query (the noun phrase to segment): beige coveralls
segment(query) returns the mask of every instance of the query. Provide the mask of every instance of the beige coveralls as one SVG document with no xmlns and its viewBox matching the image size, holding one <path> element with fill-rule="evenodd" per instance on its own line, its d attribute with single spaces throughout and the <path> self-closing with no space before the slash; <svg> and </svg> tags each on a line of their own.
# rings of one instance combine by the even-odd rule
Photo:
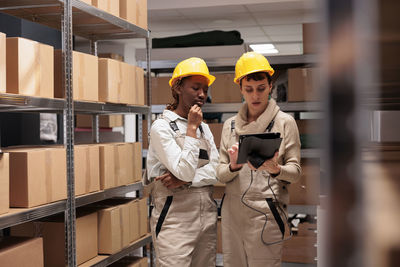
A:
<svg viewBox="0 0 400 267">
<path fill-rule="evenodd" d="M 247 123 L 247 103 L 243 105 L 236 116 L 226 121 L 223 127 L 220 151 L 220 163 L 217 168 L 217 177 L 221 182 L 226 183 L 225 195 L 222 207 L 222 238 L 224 262 L 224 267 L 281 267 L 282 243 L 265 246 L 261 240 L 261 233 L 266 220 L 264 215 L 245 206 L 241 201 L 241 197 L 249 186 L 251 177 L 250 169 L 246 163 L 239 172 L 230 172 L 229 167 L 229 156 L 227 150 L 238 141 L 238 136 L 242 134 L 259 133 L 265 132 L 270 122 L 275 120 L 270 132 L 277 132 L 281 133 L 282 142 L 279 151 L 278 163 L 282 166 L 280 174 L 274 178 L 266 171 L 253 171 L 253 184 L 246 194 L 244 200 L 246 204 L 262 212 L 267 214 L 267 223 L 263 235 L 264 241 L 269 243 L 279 241 L 283 238 L 282 231 L 274 217 L 266 200 L 274 199 L 270 186 L 277 197 L 278 202 L 274 205 L 278 212 L 285 230 L 285 237 L 289 236 L 285 218 L 278 206 L 287 213 L 287 205 L 289 201 L 288 190 L 289 184 L 297 181 L 300 177 L 301 172 L 300 161 L 300 141 L 297 126 L 294 119 L 289 115 L 281 111 L 274 100 L 270 100 L 267 109 L 255 122 Z M 235 125 L 233 129 L 231 120 L 235 120 Z M 268 178 L 270 182 L 269 188 Z"/>
<path fill-rule="evenodd" d="M 187 120 L 170 111 L 166 110 L 163 114 L 163 118 L 158 120 L 153 123 L 150 134 L 150 143 L 147 161 L 148 175 L 150 182 L 156 177 L 168 170 L 181 180 L 191 182 L 191 186 L 185 186 L 172 190 L 167 189 L 159 180 L 150 184 L 154 207 L 152 212 L 150 224 L 156 255 L 157 266 L 162 267 L 198 267 L 215 266 L 216 254 L 216 235 L 217 207 L 212 195 L 213 189 L 212 184 L 216 183 L 216 167 L 218 163 L 218 152 L 207 124 L 201 123 L 202 132 L 198 129 L 198 139 L 185 136 Z M 170 122 L 176 122 L 171 126 Z"/>
</svg>

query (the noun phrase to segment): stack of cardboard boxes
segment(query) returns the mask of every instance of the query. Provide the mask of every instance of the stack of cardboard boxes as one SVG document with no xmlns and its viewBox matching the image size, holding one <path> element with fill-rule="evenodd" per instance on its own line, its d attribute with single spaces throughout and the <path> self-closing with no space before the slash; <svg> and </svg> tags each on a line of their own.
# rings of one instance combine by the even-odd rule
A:
<svg viewBox="0 0 400 267">
<path fill-rule="evenodd" d="M 23 38 L 16 37 L 6 38 L 4 34 L 0 33 L 0 93 L 6 93 L 47 98 L 65 98 L 66 96 L 63 84 L 62 65 L 62 51 L 58 50 L 54 51 L 53 47 Z M 72 82 L 73 90 L 73 99 L 78 101 L 105 102 L 135 105 L 145 105 L 144 78 L 144 73 L 143 69 L 125 63 L 114 59 L 100 58 L 87 54 L 73 51 L 73 78 Z"/>
<path fill-rule="evenodd" d="M 15 237 L 0 237 L 0 266 L 19 266 L 40 267 L 44 267 L 43 246 L 43 238 Z"/>
<path fill-rule="evenodd" d="M 84 0 L 87 4 L 92 5 L 109 13 L 117 17 L 121 17 L 129 22 L 138 26 L 142 28 L 147 29 L 147 0 L 117 0 L 113 1 L 109 0 Z"/>
</svg>

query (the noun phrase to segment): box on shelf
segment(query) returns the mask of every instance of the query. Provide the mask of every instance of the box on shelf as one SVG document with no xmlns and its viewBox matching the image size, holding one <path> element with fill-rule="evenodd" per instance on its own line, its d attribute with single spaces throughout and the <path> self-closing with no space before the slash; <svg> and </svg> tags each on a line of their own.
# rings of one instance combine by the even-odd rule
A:
<svg viewBox="0 0 400 267">
<path fill-rule="evenodd" d="M 114 152 L 115 158 L 114 160 L 115 164 L 115 170 L 117 178 L 118 183 L 117 185 L 119 186 L 128 184 L 132 176 L 132 160 L 131 156 L 132 154 L 132 150 L 128 144 L 124 143 L 118 143 L 120 144 L 115 144 L 115 148 Z"/>
<path fill-rule="evenodd" d="M 142 145 L 140 142 L 136 142 L 131 144 L 133 152 L 132 159 L 133 165 L 132 163 L 133 168 L 132 175 L 132 182 L 137 182 L 141 181 L 142 175 L 142 171 L 143 167 L 142 162 Z"/>
<path fill-rule="evenodd" d="M 114 263 L 109 266 L 112 267 L 147 267 L 148 265 L 148 258 L 143 258 L 131 256 L 127 256 Z"/>
<path fill-rule="evenodd" d="M 233 82 L 234 78 L 234 74 L 217 74 L 215 82 L 210 86 L 210 92 L 212 103 L 238 103 L 242 102 L 242 97 L 239 86 Z"/>
<path fill-rule="evenodd" d="M 101 53 L 97 55 L 99 56 L 97 57 L 102 58 L 107 58 L 116 60 L 122 62 L 124 61 L 124 57 L 122 55 L 114 53 Z"/>
<path fill-rule="evenodd" d="M 66 178 L 66 155 L 65 148 L 61 147 L 41 147 L 37 148 L 15 148 L 5 150 L 9 152 L 10 166 L 10 207 L 29 208 L 49 203 L 63 199 L 67 197 Z"/>
<path fill-rule="evenodd" d="M 141 237 L 147 234 L 148 232 L 148 215 L 147 198 L 143 198 L 138 201 L 139 203 L 139 221 L 140 219 L 139 225 L 139 229 L 140 235 Z"/>
<path fill-rule="evenodd" d="M 297 236 L 316 236 L 317 235 L 315 231 L 317 230 L 317 224 L 308 222 L 302 222 L 304 223 L 299 223 L 298 227 Z"/>
<path fill-rule="evenodd" d="M 0 214 L 8 213 L 10 204 L 9 191 L 9 181 L 10 183 L 9 174 L 9 154 L 7 153 L 2 153 L 4 154 L 0 154 Z"/>
<path fill-rule="evenodd" d="M 7 266 L 30 267 L 44 267 L 43 244 L 43 238 L 13 237 L 0 237 L 0 266 Z"/>
<path fill-rule="evenodd" d="M 223 123 L 209 123 L 208 125 L 213 135 L 216 146 L 218 148 L 220 147 L 221 135 L 222 133 Z"/>
<path fill-rule="evenodd" d="M 317 83 L 319 68 L 294 68 L 288 70 L 288 87 L 287 98 L 288 102 L 297 102 L 312 101 L 316 101 L 320 100 L 320 96 Z"/>
<path fill-rule="evenodd" d="M 136 79 L 136 67 L 132 65 L 125 63 L 121 62 L 121 73 L 123 78 L 122 81 L 122 87 L 120 99 L 120 103 L 129 104 L 134 105 L 132 104 L 135 104 L 136 93 L 135 95 Z"/>
<path fill-rule="evenodd" d="M 316 247 L 314 246 L 317 242 L 317 238 L 312 236 L 294 236 L 289 240 L 284 242 L 283 247 L 283 251 L 282 260 L 283 262 L 304 263 L 315 263 L 315 259 L 317 255 Z"/>
<path fill-rule="evenodd" d="M 171 93 L 171 88 L 169 85 L 169 81 L 172 77 L 153 77 L 151 81 L 151 85 L 152 89 L 151 94 L 152 94 L 151 99 L 151 103 L 156 105 L 159 104 L 168 104 L 173 102 L 172 91 Z"/>
<path fill-rule="evenodd" d="M 137 22 L 137 14 L 136 8 L 137 10 L 136 1 L 134 0 L 119 0 L 120 16 L 122 18 L 133 24 L 136 24 Z"/>
<path fill-rule="evenodd" d="M 101 128 L 105 128 L 122 127 L 123 125 L 123 115 L 100 115 L 99 118 L 99 127 Z M 76 117 L 76 127 L 79 128 L 92 128 L 92 115 L 87 115 L 77 114 Z"/>
<path fill-rule="evenodd" d="M 137 21 L 136 25 L 144 29 L 147 29 L 148 27 L 148 13 L 147 4 L 147 0 L 136 0 L 137 7 L 136 8 L 136 17 Z"/>
<path fill-rule="evenodd" d="M 123 248 L 129 245 L 131 237 L 130 230 L 130 203 L 126 202 L 122 204 L 119 200 L 107 200 L 96 205 L 99 206 L 103 206 L 107 207 L 98 211 L 98 218 L 99 222 L 98 231 L 99 243 L 98 254 L 113 254 L 119 251 Z"/>
<path fill-rule="evenodd" d="M 6 66 L 7 70 L 6 75 L 6 82 L 7 86 L 6 91 L 8 93 L 39 97 L 54 98 L 54 48 L 48 45 L 42 44 L 38 42 L 18 37 L 10 37 L 6 39 Z"/>
<path fill-rule="evenodd" d="M 98 145 L 76 145 L 74 148 L 74 159 L 75 167 L 74 165 L 75 175 L 75 195 L 77 196 L 97 191 L 100 189 L 100 154 Z"/>
<path fill-rule="evenodd" d="M 129 226 L 130 230 L 130 242 L 132 242 L 138 240 L 140 237 L 140 231 L 139 227 L 140 223 L 139 212 L 139 201 L 135 200 L 130 202 L 130 208 L 129 206 L 130 214 L 130 222 Z"/>
<path fill-rule="evenodd" d="M 119 1 L 117 0 L 92 0 L 92 5 L 109 13 L 113 15 L 118 17 L 120 12 Z"/>
<path fill-rule="evenodd" d="M 0 93 L 5 93 L 6 91 L 6 36 L 5 34 L 0 32 Z"/>
<path fill-rule="evenodd" d="M 73 75 L 72 79 L 73 93 L 73 99 L 80 101 L 99 101 L 99 83 L 98 62 L 98 58 L 95 56 L 75 51 L 72 52 L 73 62 Z M 54 83 L 54 96 L 57 98 L 65 98 L 65 92 L 63 88 L 62 69 L 62 50 L 55 50 L 54 55 L 54 66 L 55 70 Z"/>
<path fill-rule="evenodd" d="M 45 266 L 64 267 L 65 265 L 65 226 L 63 216 L 49 217 L 45 221 L 35 222 L 31 222 L 15 226 L 11 228 L 11 236 L 26 236 L 35 237 L 39 236 L 43 237 L 44 256 Z M 77 212 L 76 225 L 76 247 L 77 263 L 78 265 L 87 261 L 97 256 L 98 248 L 97 226 L 98 224 L 97 212 Z"/>
<path fill-rule="evenodd" d="M 305 120 L 296 120 L 296 122 L 299 132 L 300 135 L 305 134 L 321 134 L 322 125 L 322 121 L 321 120 L 313 119 L 307 119 Z"/>
<path fill-rule="evenodd" d="M 121 65 L 119 61 L 111 59 L 100 58 L 98 63 L 99 73 L 99 101 L 104 102 L 119 103 L 122 86 L 122 78 Z"/>
<path fill-rule="evenodd" d="M 135 67 L 136 69 L 136 81 L 135 100 L 135 104 L 140 105 L 145 105 L 145 86 L 144 71 L 143 69 L 139 67 Z"/>
<path fill-rule="evenodd" d="M 319 51 L 320 43 L 317 37 L 318 35 L 318 27 L 319 27 L 318 23 L 307 23 L 302 25 L 303 41 L 303 54 L 317 54 Z"/>
<path fill-rule="evenodd" d="M 115 148 L 114 144 L 100 144 L 99 146 L 99 150 L 100 162 L 99 160 L 100 168 L 100 189 L 102 190 L 118 186 L 118 182 L 116 174 L 115 163 Z"/>
<path fill-rule="evenodd" d="M 143 149 L 148 149 L 148 131 L 147 120 L 143 120 L 142 123 L 142 135 Z"/>
<path fill-rule="evenodd" d="M 294 183 L 289 186 L 289 190 L 290 204 L 295 205 L 319 205 L 320 180 L 320 167 L 319 160 L 315 159 L 303 159 L 301 164 L 302 170 L 302 174 L 300 180 L 296 183 Z"/>
</svg>

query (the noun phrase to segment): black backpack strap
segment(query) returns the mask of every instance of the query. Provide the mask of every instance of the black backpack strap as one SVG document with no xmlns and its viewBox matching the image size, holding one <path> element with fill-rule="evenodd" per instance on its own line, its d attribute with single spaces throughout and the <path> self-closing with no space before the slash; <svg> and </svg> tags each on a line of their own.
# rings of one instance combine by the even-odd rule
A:
<svg viewBox="0 0 400 267">
<path fill-rule="evenodd" d="M 231 133 L 234 131 L 235 127 L 235 120 L 232 120 L 231 123 Z"/>
</svg>

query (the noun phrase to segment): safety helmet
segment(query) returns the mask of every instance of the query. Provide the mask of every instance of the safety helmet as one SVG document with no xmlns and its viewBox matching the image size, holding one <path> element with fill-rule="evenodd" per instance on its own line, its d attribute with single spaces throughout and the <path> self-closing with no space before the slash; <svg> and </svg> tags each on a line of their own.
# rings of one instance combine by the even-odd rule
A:
<svg viewBox="0 0 400 267">
<path fill-rule="evenodd" d="M 267 59 L 262 55 L 258 53 L 254 52 L 248 52 L 246 53 L 245 53 L 240 57 L 236 63 L 235 70 L 235 76 L 234 81 L 235 83 L 240 84 L 240 80 L 247 75 L 252 73 L 261 72 L 267 72 L 271 77 L 274 73 L 273 69 L 270 65 Z"/>
<path fill-rule="evenodd" d="M 176 79 L 178 79 L 184 77 L 195 75 L 200 75 L 206 77 L 208 80 L 208 86 L 209 86 L 214 82 L 215 78 L 214 76 L 209 74 L 209 71 L 207 66 L 204 60 L 200 58 L 195 57 L 191 57 L 191 58 L 184 60 L 177 64 L 177 65 L 174 70 L 172 77 L 169 81 L 169 86 L 170 84 L 171 88 Z"/>
</svg>

